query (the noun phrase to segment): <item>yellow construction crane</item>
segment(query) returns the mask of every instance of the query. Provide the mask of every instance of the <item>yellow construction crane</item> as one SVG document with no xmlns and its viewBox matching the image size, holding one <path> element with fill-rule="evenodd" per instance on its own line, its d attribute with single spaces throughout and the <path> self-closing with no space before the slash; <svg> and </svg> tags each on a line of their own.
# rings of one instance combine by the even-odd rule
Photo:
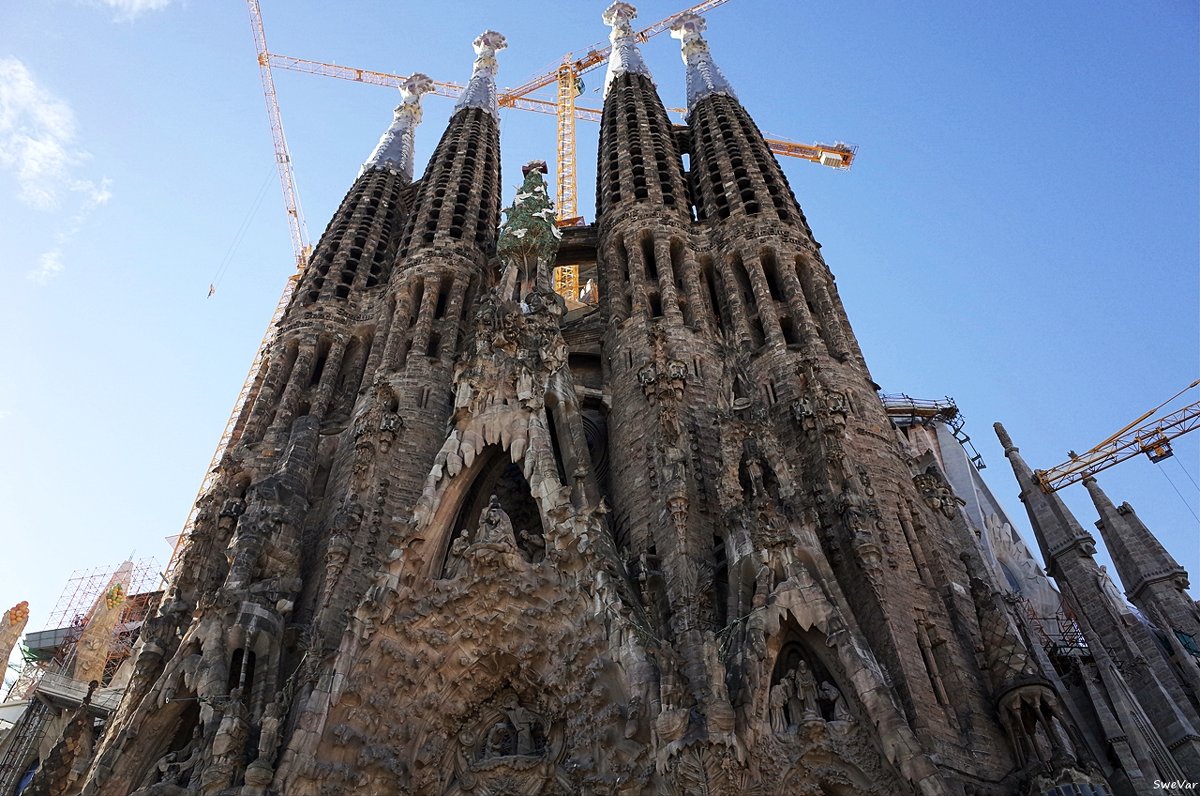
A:
<svg viewBox="0 0 1200 796">
<path fill-rule="evenodd" d="M 1167 400 L 1142 415 L 1106 439 L 1082 454 L 1068 452 L 1068 461 L 1046 470 L 1038 470 L 1033 473 L 1044 493 L 1052 493 L 1140 454 L 1146 454 L 1151 461 L 1156 463 L 1173 455 L 1170 441 L 1200 427 L 1200 400 L 1158 417 L 1159 412 L 1189 390 L 1200 386 L 1200 380 L 1196 380 Z"/>
<path fill-rule="evenodd" d="M 267 46 L 259 0 L 247 0 L 260 74 L 297 270 L 287 281 L 271 321 L 262 340 L 197 496 L 205 494 L 215 481 L 221 460 L 235 440 L 237 424 L 275 334 L 276 326 L 292 296 L 312 249 L 296 187 L 292 161 L 284 132 L 271 67 L 397 88 L 408 77 L 271 53 Z M 558 210 L 560 225 L 571 225 L 579 222 L 576 193 L 575 124 L 577 119 L 599 122 L 601 110 L 575 106 L 581 75 L 606 61 L 612 46 L 596 44 L 577 59 L 573 53 L 564 54 L 560 67 L 500 93 L 498 101 L 501 106 L 557 116 Z M 836 168 L 849 169 L 857 149 L 843 144 L 800 144 L 778 139 L 766 139 L 773 152 L 780 155 L 800 158 Z M 678 15 L 685 12 L 702 13 L 729 0 L 705 0 L 637 32 L 638 39 L 643 42 L 667 29 Z M 194 504 L 181 533 L 176 538 L 173 555 L 163 575 L 168 583 L 190 538 L 197 510 Z M 456 83 L 435 81 L 432 94 L 458 99 L 464 87 Z M 527 95 L 553 83 L 557 85 L 557 99 L 552 102 Z M 572 283 L 571 295 L 577 294 L 577 284 Z"/>
<path fill-rule="evenodd" d="M 296 189 L 291 158 L 284 133 L 271 68 L 271 63 L 260 9 L 258 0 L 247 0 L 262 84 L 273 141 L 276 161 L 289 223 L 289 227 L 298 270 L 302 270 L 311 251 L 305 222 Z"/>
<path fill-rule="evenodd" d="M 238 421 L 242 415 L 267 353 L 276 335 L 277 325 L 292 297 L 312 249 L 296 188 L 291 158 L 284 134 L 258 0 L 247 0 L 250 19 L 273 142 L 278 175 L 280 179 L 297 270 L 288 278 L 270 322 L 257 350 L 234 406 L 181 533 L 174 538 L 172 557 L 162 575 L 164 584 L 170 583 L 183 554 L 189 544 L 199 506 L 199 498 L 208 492 L 215 483 L 221 462 L 234 441 L 235 434 L 240 432 Z"/>
<path fill-rule="evenodd" d="M 600 122 L 601 110 L 576 105 L 582 75 L 606 61 L 611 51 L 611 45 L 595 44 L 577 58 L 574 52 L 564 55 L 561 64 L 555 69 L 530 79 L 516 87 L 499 91 L 498 102 L 500 106 L 557 116 L 557 210 L 560 225 L 566 226 L 578 223 L 576 148 L 576 120 Z M 407 76 L 323 62 L 268 52 L 264 40 L 259 49 L 259 63 L 287 70 L 377 85 L 398 88 Z M 846 144 L 801 144 L 781 139 L 765 140 L 775 155 L 798 158 L 834 168 L 849 169 L 858 149 Z M 729 0 L 706 0 L 648 26 L 637 33 L 638 40 L 643 42 L 669 28 L 674 19 L 684 12 L 701 13 L 723 4 Z M 464 88 L 461 84 L 434 80 L 433 94 L 456 99 Z M 556 86 L 556 101 L 533 98 L 530 94 L 552 84 Z M 278 106 L 271 113 L 273 129 L 278 122 Z M 268 106 L 275 104 L 273 88 L 267 92 Z M 256 31 L 256 44 L 263 40 Z M 261 31 L 261 16 L 255 22 Z"/>
</svg>

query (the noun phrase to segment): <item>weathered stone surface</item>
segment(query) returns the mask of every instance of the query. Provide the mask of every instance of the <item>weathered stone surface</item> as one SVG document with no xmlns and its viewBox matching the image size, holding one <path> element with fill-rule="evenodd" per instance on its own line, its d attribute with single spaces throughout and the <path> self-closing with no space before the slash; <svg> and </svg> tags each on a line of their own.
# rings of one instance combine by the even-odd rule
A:
<svg viewBox="0 0 1200 796">
<path fill-rule="evenodd" d="M 778 163 L 715 64 L 693 16 L 677 25 L 693 83 L 687 128 L 672 126 L 632 36 L 633 7 L 621 2 L 608 9 L 618 53 L 606 87 L 598 165 L 596 225 L 558 230 L 539 164 L 533 162 L 499 232 L 499 136 L 494 112 L 497 33 L 481 36 L 472 88 L 453 116 L 419 182 L 379 162 L 357 178 L 314 253 L 242 418 L 216 485 L 205 497 L 172 594 L 146 628 L 127 696 L 100 743 L 81 789 L 89 794 L 674 794 L 1026 794 L 1079 783 L 1129 794 L 1146 754 L 1118 737 L 1120 709 L 1136 704 L 1101 651 L 1072 691 L 991 586 L 957 499 L 937 468 L 911 462 L 880 403 L 828 268 Z M 554 294 L 554 266 L 574 266 L 589 302 Z M 1074 550 L 1087 535 L 1069 528 L 1063 543 Z"/>
</svg>

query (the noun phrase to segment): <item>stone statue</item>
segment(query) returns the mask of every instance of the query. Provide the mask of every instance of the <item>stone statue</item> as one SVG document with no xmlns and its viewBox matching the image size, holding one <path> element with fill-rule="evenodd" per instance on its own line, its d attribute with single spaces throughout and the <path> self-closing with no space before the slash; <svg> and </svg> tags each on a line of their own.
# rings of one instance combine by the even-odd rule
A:
<svg viewBox="0 0 1200 796">
<path fill-rule="evenodd" d="M 491 758 L 505 756 L 512 754 L 514 749 L 513 736 L 513 731 L 508 721 L 498 721 L 488 730 L 484 748 L 484 758 Z"/>
<path fill-rule="evenodd" d="M 785 710 L 791 700 L 790 683 L 786 677 L 770 689 L 770 719 L 773 732 L 777 734 L 784 734 L 789 727 Z"/>
<path fill-rule="evenodd" d="M 451 579 L 459 577 L 465 570 L 465 554 L 470 544 L 469 533 L 465 529 L 459 533 L 451 544 L 444 570 L 444 578 Z"/>
<path fill-rule="evenodd" d="M 636 736 L 641 716 L 641 699 L 635 695 L 631 700 L 626 716 L 624 730 L 624 737 L 627 739 L 632 739 Z"/>
<path fill-rule="evenodd" d="M 520 544 L 527 554 L 531 563 L 538 563 L 544 559 L 546 543 L 543 534 L 532 534 L 526 530 L 522 530 L 519 535 Z"/>
<path fill-rule="evenodd" d="M 808 720 L 820 717 L 817 701 L 818 695 L 817 683 L 806 661 L 799 660 L 795 669 L 785 676 L 791 680 L 791 696 L 789 702 L 789 709 L 793 723 L 798 724 L 802 720 Z"/>
<path fill-rule="evenodd" d="M 197 724 L 190 739 L 186 745 L 177 751 L 168 753 L 158 760 L 143 784 L 143 788 L 158 784 L 179 786 L 184 785 L 190 777 L 186 776 L 194 769 L 202 752 L 200 740 L 202 725 Z"/>
<path fill-rule="evenodd" d="M 248 717 L 241 687 L 230 692 L 225 703 L 222 717 L 211 746 L 212 758 L 201 779 L 201 792 L 205 794 L 217 793 L 231 786 L 244 760 L 246 742 L 248 737 Z"/>
<path fill-rule="evenodd" d="M 280 735 L 280 730 L 284 709 L 284 695 L 281 691 L 276 693 L 274 699 L 264 712 L 261 723 L 261 731 L 258 746 L 258 752 L 259 758 L 269 763 L 273 762 Z"/>
<path fill-rule="evenodd" d="M 823 681 L 819 688 L 819 692 L 822 698 L 832 704 L 833 721 L 852 721 L 852 717 L 838 688 L 828 681 Z"/>
<path fill-rule="evenodd" d="M 500 505 L 498 497 L 493 494 L 490 498 L 489 503 L 482 516 L 479 527 L 476 533 L 476 543 L 481 544 L 495 543 L 506 544 L 513 544 L 514 540 L 512 524 L 509 518 Z"/>
<path fill-rule="evenodd" d="M 596 303 L 597 299 L 597 289 L 594 279 L 589 278 L 582 289 L 580 290 L 578 299 L 581 303 L 591 305 Z"/>
<path fill-rule="evenodd" d="M 538 723 L 538 718 L 535 714 L 521 706 L 515 696 L 510 696 L 505 704 L 504 711 L 516 732 L 516 741 L 515 754 L 520 755 L 532 755 L 537 753 L 533 736 L 534 725 Z"/>
</svg>

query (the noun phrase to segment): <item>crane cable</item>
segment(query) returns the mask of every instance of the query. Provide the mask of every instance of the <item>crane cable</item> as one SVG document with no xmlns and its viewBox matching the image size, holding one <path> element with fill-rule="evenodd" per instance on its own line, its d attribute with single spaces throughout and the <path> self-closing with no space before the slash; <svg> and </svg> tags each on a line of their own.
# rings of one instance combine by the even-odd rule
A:
<svg viewBox="0 0 1200 796">
<path fill-rule="evenodd" d="M 1155 468 L 1160 471 L 1174 490 L 1189 512 L 1198 523 L 1200 523 L 1200 517 L 1184 497 L 1169 475 L 1164 467 Z"/>
<path fill-rule="evenodd" d="M 276 168 L 273 162 L 268 168 L 266 175 L 230 244 L 218 266 L 209 284 L 208 297 L 212 297 L 232 262 L 233 257 L 249 229 L 265 195 L 267 187 Z"/>
</svg>

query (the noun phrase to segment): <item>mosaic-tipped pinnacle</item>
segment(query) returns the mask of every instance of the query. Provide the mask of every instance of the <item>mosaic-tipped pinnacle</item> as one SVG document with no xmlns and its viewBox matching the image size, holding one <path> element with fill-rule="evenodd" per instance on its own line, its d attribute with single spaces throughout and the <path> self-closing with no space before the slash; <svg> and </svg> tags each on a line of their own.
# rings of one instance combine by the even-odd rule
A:
<svg viewBox="0 0 1200 796">
<path fill-rule="evenodd" d="M 473 48 L 477 55 L 492 55 L 496 52 L 507 47 L 506 37 L 502 34 L 493 30 L 486 30 L 477 37 L 473 42 Z"/>
<path fill-rule="evenodd" d="M 430 92 L 434 89 L 434 82 L 429 76 L 423 73 L 418 72 L 412 74 L 400 84 L 399 89 L 401 95 L 405 103 L 409 104 L 417 102 L 423 94 Z"/>
<path fill-rule="evenodd" d="M 611 27 L 616 28 L 629 26 L 630 22 L 637 17 L 637 11 L 636 7 L 629 3 L 623 2 L 614 2 L 607 8 L 603 14 L 602 19 L 605 24 Z"/>
<path fill-rule="evenodd" d="M 706 29 L 707 25 L 706 19 L 702 16 L 693 12 L 686 12 L 676 17 L 672 22 L 670 29 L 672 37 L 679 39 L 685 44 L 699 40 L 703 40 L 703 33 Z"/>
</svg>

